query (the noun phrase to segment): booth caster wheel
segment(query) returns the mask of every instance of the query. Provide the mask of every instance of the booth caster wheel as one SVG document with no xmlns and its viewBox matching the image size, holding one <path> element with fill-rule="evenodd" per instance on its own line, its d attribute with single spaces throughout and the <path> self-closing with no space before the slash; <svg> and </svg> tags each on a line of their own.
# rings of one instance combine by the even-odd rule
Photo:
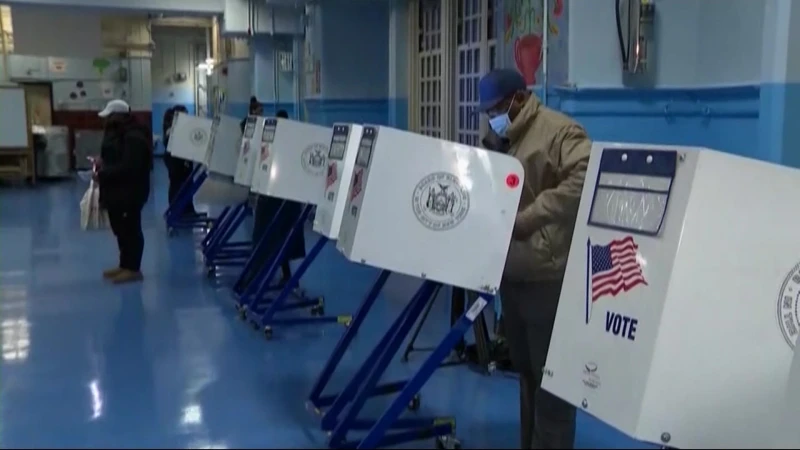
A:
<svg viewBox="0 0 800 450">
<path fill-rule="evenodd" d="M 167 230 L 167 234 L 170 238 L 171 237 L 175 235 L 175 229 L 171 227 L 168 227 Z"/>
<path fill-rule="evenodd" d="M 246 320 L 246 308 L 238 304 L 236 306 L 237 314 L 240 320 Z"/>
<path fill-rule="evenodd" d="M 408 410 L 414 412 L 419 410 L 421 406 L 421 399 L 420 394 L 416 394 L 409 403 L 408 406 Z"/>
<path fill-rule="evenodd" d="M 271 340 L 273 337 L 273 331 L 271 327 L 270 326 L 266 326 L 263 330 L 264 335 L 267 340 Z"/>
<path fill-rule="evenodd" d="M 436 449 L 445 450 L 443 449 L 461 450 L 461 444 L 459 440 L 453 436 L 443 436 L 436 438 L 435 443 Z"/>
<path fill-rule="evenodd" d="M 495 361 L 491 361 L 487 366 L 487 374 L 490 375 L 494 374 L 496 372 L 497 368 L 497 364 Z"/>
<path fill-rule="evenodd" d="M 324 297 L 320 297 L 316 300 L 318 300 L 318 304 L 317 305 L 310 308 L 310 312 L 312 316 L 320 317 L 325 315 L 324 301 Z"/>
</svg>

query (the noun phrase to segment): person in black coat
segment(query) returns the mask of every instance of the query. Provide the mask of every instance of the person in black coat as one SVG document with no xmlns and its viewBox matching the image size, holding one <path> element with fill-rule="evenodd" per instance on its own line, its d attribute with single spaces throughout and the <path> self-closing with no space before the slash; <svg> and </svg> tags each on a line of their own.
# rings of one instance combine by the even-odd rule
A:
<svg viewBox="0 0 800 450">
<path fill-rule="evenodd" d="M 106 120 L 100 159 L 95 161 L 94 176 L 99 185 L 99 196 L 100 206 L 107 211 L 112 230 L 116 237 L 119 251 L 119 267 L 103 272 L 103 277 L 117 283 L 123 283 L 142 280 L 142 275 L 140 269 L 144 246 L 144 240 L 141 221 L 141 212 L 148 199 L 150 191 L 150 176 L 153 166 L 152 140 L 149 129 L 138 122 L 130 113 L 130 108 L 127 103 L 121 100 L 112 100 L 98 115 Z"/>
<path fill-rule="evenodd" d="M 257 255 L 259 259 L 254 266 L 256 270 L 247 276 L 244 282 L 245 287 L 259 269 L 268 261 L 269 257 L 277 253 L 303 210 L 303 204 L 294 201 L 284 200 L 268 196 L 258 195 L 256 201 L 252 238 L 254 243 L 258 243 L 261 239 L 273 218 L 278 215 L 277 219 L 270 232 L 264 245 L 264 251 Z M 306 257 L 304 230 L 302 226 L 289 242 L 285 255 L 281 262 L 281 281 L 286 283 L 292 275 L 290 262 Z M 281 110 L 275 116 L 279 118 L 288 118 L 288 114 L 285 110 Z M 258 111 L 253 105 L 253 98 L 251 102 L 251 111 Z"/>
<path fill-rule="evenodd" d="M 193 167 L 191 162 L 180 158 L 174 157 L 169 153 L 165 151 L 163 159 L 168 172 L 169 183 L 168 190 L 168 200 L 170 205 L 174 202 L 181 187 L 191 176 Z M 162 125 L 163 131 L 162 135 L 165 150 L 167 148 L 171 134 L 171 130 L 175 119 L 178 113 L 188 113 L 187 108 L 181 104 L 170 108 L 165 112 Z M 192 200 L 180 214 L 187 215 L 192 215 L 196 214 Z"/>
</svg>

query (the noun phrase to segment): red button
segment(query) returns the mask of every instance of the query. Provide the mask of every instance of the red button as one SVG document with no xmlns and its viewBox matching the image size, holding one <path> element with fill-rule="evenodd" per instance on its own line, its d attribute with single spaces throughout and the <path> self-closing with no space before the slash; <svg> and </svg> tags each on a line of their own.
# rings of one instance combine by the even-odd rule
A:
<svg viewBox="0 0 800 450">
<path fill-rule="evenodd" d="M 518 176 L 515 174 L 509 174 L 506 178 L 506 183 L 508 187 L 512 188 L 516 188 L 519 184 L 520 180 Z"/>
</svg>

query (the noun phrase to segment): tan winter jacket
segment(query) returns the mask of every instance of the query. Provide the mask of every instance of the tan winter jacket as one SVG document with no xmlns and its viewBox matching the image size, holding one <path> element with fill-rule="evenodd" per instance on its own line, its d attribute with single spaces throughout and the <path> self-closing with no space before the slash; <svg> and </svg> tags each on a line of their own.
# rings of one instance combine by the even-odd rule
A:
<svg viewBox="0 0 800 450">
<path fill-rule="evenodd" d="M 542 105 L 533 93 L 507 131 L 510 147 L 509 154 L 521 161 L 525 170 L 525 179 L 512 240 L 506 262 L 504 279 L 512 282 L 562 279 L 564 274 L 591 148 L 591 143 L 584 129 L 572 119 Z"/>
</svg>

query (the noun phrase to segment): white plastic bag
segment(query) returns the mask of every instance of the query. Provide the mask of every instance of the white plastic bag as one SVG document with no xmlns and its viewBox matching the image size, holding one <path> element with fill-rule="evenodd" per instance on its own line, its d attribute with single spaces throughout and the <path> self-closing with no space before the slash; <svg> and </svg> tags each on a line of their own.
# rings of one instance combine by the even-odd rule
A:
<svg viewBox="0 0 800 450">
<path fill-rule="evenodd" d="M 108 213 L 100 208 L 99 199 L 99 188 L 96 182 L 92 180 L 89 187 L 83 197 L 80 203 L 81 215 L 81 228 L 84 230 L 92 230 L 107 229 L 109 226 Z"/>
</svg>

